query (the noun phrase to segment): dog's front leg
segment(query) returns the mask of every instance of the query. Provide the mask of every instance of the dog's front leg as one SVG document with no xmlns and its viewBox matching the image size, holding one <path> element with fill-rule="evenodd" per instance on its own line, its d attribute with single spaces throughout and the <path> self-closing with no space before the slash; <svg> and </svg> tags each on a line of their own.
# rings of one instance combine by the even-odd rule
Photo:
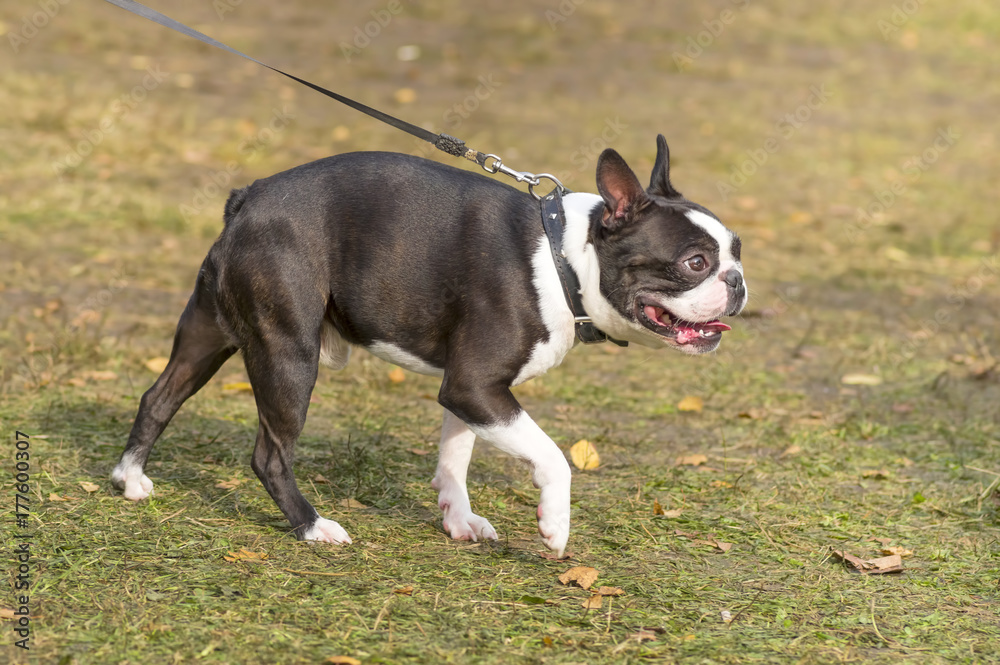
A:
<svg viewBox="0 0 1000 665">
<path fill-rule="evenodd" d="M 562 452 L 521 407 L 510 391 L 509 384 L 495 384 L 486 388 L 461 372 L 446 372 L 438 400 L 445 408 L 466 423 L 471 432 L 503 451 L 528 463 L 531 468 L 534 485 L 540 489 L 540 500 L 537 512 L 538 527 L 546 546 L 562 555 L 568 541 L 570 517 L 570 495 L 571 473 L 566 459 Z M 471 439 L 466 439 L 466 450 L 471 453 Z"/>
<path fill-rule="evenodd" d="M 546 546 L 562 557 L 569 537 L 571 471 L 563 453 L 525 411 L 520 410 L 511 421 L 485 426 L 470 425 L 470 429 L 478 436 L 511 455 L 527 462 L 531 468 L 534 485 L 540 489 L 540 498 L 537 510 L 538 529 Z"/>
<path fill-rule="evenodd" d="M 497 540 L 497 533 L 488 521 L 472 512 L 466 484 L 466 476 L 472 453 L 476 436 L 461 419 L 460 419 L 445 408 L 437 470 L 431 486 L 440 492 L 438 502 L 443 514 L 443 528 L 453 539 L 477 541 L 481 539 Z"/>
</svg>

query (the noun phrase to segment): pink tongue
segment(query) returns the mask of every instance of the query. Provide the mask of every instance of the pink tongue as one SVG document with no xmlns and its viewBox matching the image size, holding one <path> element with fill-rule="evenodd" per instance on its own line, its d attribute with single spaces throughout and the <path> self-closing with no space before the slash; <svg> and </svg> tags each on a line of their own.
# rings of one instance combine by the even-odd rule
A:
<svg viewBox="0 0 1000 665">
<path fill-rule="evenodd" d="M 685 344 L 702 337 L 699 331 L 720 333 L 731 330 L 731 327 L 719 321 L 708 322 L 689 325 L 680 325 L 676 326 L 676 339 L 678 343 Z"/>
</svg>

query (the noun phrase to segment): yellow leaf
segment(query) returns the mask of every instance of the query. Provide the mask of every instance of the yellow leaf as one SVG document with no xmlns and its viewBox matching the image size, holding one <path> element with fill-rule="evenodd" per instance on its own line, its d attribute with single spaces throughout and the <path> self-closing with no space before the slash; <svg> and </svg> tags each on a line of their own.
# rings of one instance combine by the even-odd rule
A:
<svg viewBox="0 0 1000 665">
<path fill-rule="evenodd" d="M 92 493 L 98 491 L 101 487 L 98 485 L 87 481 L 83 481 L 79 483 L 79 484 L 82 489 L 88 493 Z"/>
<path fill-rule="evenodd" d="M 570 454 L 572 462 L 578 469 L 585 470 L 589 470 L 597 468 L 600 463 L 600 458 L 595 448 L 592 443 L 585 439 L 581 439 L 570 448 Z"/>
<path fill-rule="evenodd" d="M 603 597 L 600 595 L 592 595 L 592 596 L 584 600 L 581 604 L 583 608 L 589 609 L 593 609 L 597 610 L 601 609 L 603 601 Z"/>
<path fill-rule="evenodd" d="M 625 593 L 623 589 L 616 587 L 602 586 L 597 589 L 595 593 L 600 596 L 615 596 L 624 595 Z"/>
<path fill-rule="evenodd" d="M 597 570 L 591 567 L 581 566 L 571 568 L 559 576 L 559 581 L 564 585 L 568 585 L 574 583 L 584 589 L 588 589 L 596 580 L 599 574 Z"/>
<path fill-rule="evenodd" d="M 220 482 L 215 485 L 216 488 L 220 488 L 230 490 L 235 489 L 239 485 L 246 481 L 242 479 L 234 479 L 229 480 Z"/>
<path fill-rule="evenodd" d="M 853 373 L 842 376 L 841 382 L 846 385 L 861 385 L 874 386 L 882 384 L 882 378 L 875 375 L 860 373 Z"/>
<path fill-rule="evenodd" d="M 677 405 L 678 410 L 686 412 L 700 412 L 703 410 L 704 402 L 701 397 L 693 396 L 686 396 Z"/>
<path fill-rule="evenodd" d="M 394 589 L 394 593 L 399 595 L 403 595 L 412 596 L 414 589 L 412 585 L 410 585 L 403 587 Z"/>
<path fill-rule="evenodd" d="M 330 665 L 362 665 L 362 661 L 352 657 L 346 656 L 330 656 L 322 663 Z"/>
<path fill-rule="evenodd" d="M 231 382 L 223 385 L 223 390 L 229 392 L 245 392 L 252 393 L 253 391 L 251 384 L 247 382 Z"/>
<path fill-rule="evenodd" d="M 51 493 L 48 497 L 48 501 L 59 502 L 63 502 L 72 500 L 72 497 L 63 497 L 55 493 Z"/>
<path fill-rule="evenodd" d="M 162 373 L 165 369 L 169 361 L 169 359 L 165 357 L 154 357 L 144 363 L 146 368 L 155 373 Z"/>
<path fill-rule="evenodd" d="M 397 367 L 389 372 L 388 377 L 392 383 L 396 383 L 397 384 L 405 381 L 405 373 L 401 368 Z"/>
<path fill-rule="evenodd" d="M 891 546 L 880 549 L 880 552 L 885 556 L 897 555 L 900 557 L 906 557 L 914 555 L 912 551 L 900 546 Z"/>
<path fill-rule="evenodd" d="M 653 515 L 664 515 L 665 511 L 661 505 L 658 500 L 654 499 L 653 510 Z"/>
<path fill-rule="evenodd" d="M 727 481 L 721 480 L 715 480 L 710 483 L 712 487 L 723 488 L 732 488 L 733 484 Z"/>
<path fill-rule="evenodd" d="M 699 466 L 707 463 L 708 459 L 706 455 L 702 454 L 692 454 L 678 457 L 675 462 L 676 466 Z"/>
<path fill-rule="evenodd" d="M 227 552 L 229 553 L 222 558 L 229 562 L 243 561 L 258 562 L 266 560 L 268 556 L 266 552 L 252 552 L 244 548 L 237 552 Z"/>
</svg>

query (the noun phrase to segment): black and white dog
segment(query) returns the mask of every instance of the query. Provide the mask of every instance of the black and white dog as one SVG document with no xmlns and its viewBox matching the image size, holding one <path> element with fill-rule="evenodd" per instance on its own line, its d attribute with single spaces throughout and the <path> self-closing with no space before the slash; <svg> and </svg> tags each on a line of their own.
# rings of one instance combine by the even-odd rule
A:
<svg viewBox="0 0 1000 665">
<path fill-rule="evenodd" d="M 575 343 L 574 322 L 540 218 L 539 203 L 526 193 L 490 178 L 411 156 L 370 152 L 339 155 L 309 163 L 233 191 L 225 206 L 225 227 L 201 267 L 193 294 L 179 321 L 168 366 L 143 397 L 127 445 L 111 478 L 127 499 L 138 501 L 150 495 L 154 486 L 143 471 L 155 441 L 184 401 L 202 387 L 234 352 L 242 351 L 259 413 L 259 428 L 251 466 L 300 539 L 350 544 L 348 533 L 336 522 L 321 517 L 299 490 L 293 473 L 294 447 L 302 430 L 320 363 L 341 370 L 354 346 L 415 372 L 443 377 L 438 400 L 445 409 L 434 488 L 438 490 L 444 530 L 454 539 L 497 539 L 491 523 L 472 512 L 465 478 L 476 436 L 528 463 L 540 495 L 536 518 L 546 546 L 562 555 L 569 536 L 571 471 L 563 453 L 521 407 L 509 389 L 558 365 Z M 687 200 L 670 184 L 668 146 L 661 135 L 650 185 L 646 190 L 617 151 L 606 149 L 597 162 L 597 194 L 566 194 L 563 250 L 579 281 L 583 305 L 597 327 L 614 339 L 697 354 L 715 350 L 727 326 L 716 319 L 740 313 L 747 299 L 738 238 L 704 207 Z"/>
</svg>

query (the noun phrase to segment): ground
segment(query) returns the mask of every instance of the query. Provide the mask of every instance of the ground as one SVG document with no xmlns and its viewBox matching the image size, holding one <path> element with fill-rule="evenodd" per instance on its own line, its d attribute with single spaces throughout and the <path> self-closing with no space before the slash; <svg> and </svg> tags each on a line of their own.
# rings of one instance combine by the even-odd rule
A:
<svg viewBox="0 0 1000 665">
<path fill-rule="evenodd" d="M 1000 661 L 1000 367 L 1000 227 L 996 212 L 999 14 L 988 1 L 772 3 L 449 2 L 273 3 L 228 0 L 156 7 L 262 60 L 503 157 L 515 169 L 555 173 L 572 189 L 591 192 L 598 151 L 613 146 L 646 178 L 660 131 L 671 141 L 674 185 L 740 232 L 751 303 L 715 355 L 698 357 L 605 345 L 576 349 L 560 368 L 516 390 L 518 398 L 563 449 L 587 438 L 602 456 L 596 469 L 574 471 L 571 560 L 543 559 L 533 513 L 537 495 L 523 466 L 478 446 L 469 478 L 474 505 L 502 534 L 499 544 L 451 542 L 442 531 L 431 478 L 439 426 L 436 380 L 405 373 L 359 352 L 342 373 L 321 371 L 297 460 L 298 478 L 321 512 L 343 524 L 355 540 L 351 547 L 298 543 L 248 467 L 257 414 L 238 356 L 177 415 L 150 458 L 156 496 L 138 505 L 124 501 L 108 482 L 142 393 L 154 380 L 202 258 L 218 232 L 228 188 L 319 157 L 362 148 L 431 153 L 410 138 L 260 67 L 99 3 L 3 3 L 0 140 L 0 350 L 6 505 L 15 510 L 17 439 L 30 455 L 27 519 L 4 529 L 5 552 L 30 541 L 29 652 L 15 647 L 19 565 L 9 554 L 1 606 L 4 659 L 45 663 L 249 662 L 304 663 L 340 656 L 368 663 L 829 663 L 983 663 Z M 906 550 L 902 574 L 860 575 L 832 552 L 873 559 L 892 546 Z M 557 580 L 571 566 L 589 566 L 625 594 L 588 601 L 592 593 Z"/>
</svg>

